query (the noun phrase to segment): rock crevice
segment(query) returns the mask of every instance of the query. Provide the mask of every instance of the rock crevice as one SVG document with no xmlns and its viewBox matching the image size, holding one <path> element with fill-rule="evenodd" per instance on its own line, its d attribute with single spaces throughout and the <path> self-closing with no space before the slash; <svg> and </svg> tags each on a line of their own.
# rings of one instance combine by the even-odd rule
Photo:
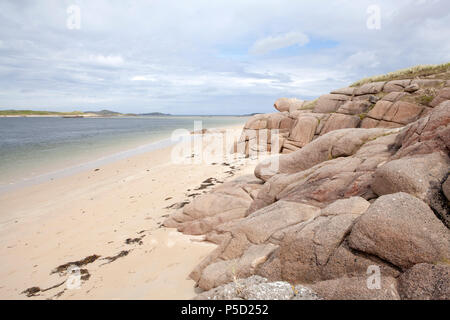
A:
<svg viewBox="0 0 450 320">
<path fill-rule="evenodd" d="M 166 225 L 188 234 L 204 234 L 206 239 L 218 244 L 218 248 L 196 267 L 191 276 L 205 292 L 199 298 L 229 298 L 268 297 L 266 289 L 278 290 L 287 300 L 296 296 L 286 288 L 297 285 L 310 297 L 332 299 L 449 299 L 450 237 L 449 201 L 450 141 L 450 82 L 436 77 L 432 79 L 408 79 L 376 82 L 336 90 L 313 101 L 283 98 L 275 102 L 276 113 L 253 116 L 246 124 L 234 150 L 249 157 L 268 151 L 273 155 L 264 159 L 256 166 L 254 174 L 228 182 L 197 198 L 166 220 Z M 381 285 L 379 290 L 370 290 L 367 286 L 368 270 L 374 266 L 380 269 Z M 248 278 L 255 291 L 242 295 L 237 284 L 241 278 Z"/>
</svg>

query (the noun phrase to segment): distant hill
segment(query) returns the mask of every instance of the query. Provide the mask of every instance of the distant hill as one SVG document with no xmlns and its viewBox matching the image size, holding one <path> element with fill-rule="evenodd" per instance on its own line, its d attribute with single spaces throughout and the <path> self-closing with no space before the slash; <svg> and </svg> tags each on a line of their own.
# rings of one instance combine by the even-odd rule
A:
<svg viewBox="0 0 450 320">
<path fill-rule="evenodd" d="M 0 116 L 50 116 L 59 117 L 57 116 L 66 117 L 108 117 L 117 117 L 152 116 L 173 116 L 173 114 L 159 112 L 139 113 L 122 113 L 109 110 L 105 109 L 98 111 L 83 111 L 61 112 L 51 111 L 29 110 L 20 110 L 10 109 L 8 110 L 0 110 Z M 189 116 L 210 117 L 214 117 L 221 116 L 225 117 L 229 116 L 246 117 L 252 116 L 261 113 L 249 113 L 251 114 L 233 115 L 197 115 L 193 114 L 191 115 L 187 114 L 179 115 L 177 116 Z"/>
<path fill-rule="evenodd" d="M 50 111 L 34 110 L 20 110 L 10 109 L 8 110 L 0 110 L 0 116 L 41 116 L 64 117 L 108 117 L 131 116 L 138 116 L 135 114 L 130 113 L 128 114 L 124 114 L 106 109 L 98 111 L 89 111 L 81 112 L 83 111 L 63 112 Z"/>
<path fill-rule="evenodd" d="M 0 116 L 64 116 L 69 115 L 74 116 L 79 115 L 83 115 L 83 112 L 78 111 L 68 112 L 58 112 L 50 111 L 28 110 L 15 110 L 11 109 L 9 110 L 0 110 Z"/>
<path fill-rule="evenodd" d="M 144 116 L 171 116 L 171 114 L 162 113 L 158 112 L 153 112 L 151 113 L 145 113 L 139 114 L 137 115 Z"/>
<path fill-rule="evenodd" d="M 251 114 L 248 114 L 238 115 L 244 117 L 253 116 L 259 114 L 263 114 L 261 113 L 249 113 Z"/>
<path fill-rule="evenodd" d="M 117 116 L 122 115 L 121 113 L 112 111 L 110 110 L 102 110 L 100 111 L 86 111 L 85 113 L 91 114 L 95 114 L 101 116 Z"/>
</svg>

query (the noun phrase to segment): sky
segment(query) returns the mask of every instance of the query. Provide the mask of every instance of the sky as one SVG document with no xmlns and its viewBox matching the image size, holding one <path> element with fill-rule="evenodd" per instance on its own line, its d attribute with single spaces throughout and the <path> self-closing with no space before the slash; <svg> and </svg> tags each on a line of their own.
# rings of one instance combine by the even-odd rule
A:
<svg viewBox="0 0 450 320">
<path fill-rule="evenodd" d="M 369 1 L 319 0 L 230 0 L 224 1 L 177 0 L 149 1 L 103 0 L 78 1 L 50 0 L 1 0 L 0 5 L 0 109 L 27 109 L 60 111 L 108 109 L 126 113 L 164 112 L 174 114 L 244 114 L 256 112 L 274 112 L 273 103 L 280 96 L 311 100 L 334 89 L 344 87 L 361 78 L 420 64 L 436 64 L 450 61 L 450 0 L 373 0 Z"/>
</svg>

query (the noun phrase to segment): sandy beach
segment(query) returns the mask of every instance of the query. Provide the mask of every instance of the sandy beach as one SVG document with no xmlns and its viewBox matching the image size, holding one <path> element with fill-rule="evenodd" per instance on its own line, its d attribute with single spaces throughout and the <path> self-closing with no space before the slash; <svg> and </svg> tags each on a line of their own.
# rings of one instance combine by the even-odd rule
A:
<svg viewBox="0 0 450 320">
<path fill-rule="evenodd" d="M 187 276 L 195 266 L 216 247 L 212 244 L 202 241 L 201 237 L 185 236 L 173 229 L 160 227 L 166 216 L 174 212 L 179 204 L 213 188 L 212 184 L 203 189 L 202 182 L 214 177 L 219 183 L 252 172 L 256 160 L 237 159 L 226 163 L 173 164 L 171 160 L 171 146 L 166 148 L 134 156 L 65 177 L 11 191 L 0 195 L 0 262 L 0 298 L 5 299 L 189 299 L 196 295 L 193 281 Z M 67 267 L 74 264 L 81 269 L 81 284 L 75 288 L 65 282 L 70 276 Z M 240 132 L 240 126 L 234 126 L 237 136 Z"/>
</svg>

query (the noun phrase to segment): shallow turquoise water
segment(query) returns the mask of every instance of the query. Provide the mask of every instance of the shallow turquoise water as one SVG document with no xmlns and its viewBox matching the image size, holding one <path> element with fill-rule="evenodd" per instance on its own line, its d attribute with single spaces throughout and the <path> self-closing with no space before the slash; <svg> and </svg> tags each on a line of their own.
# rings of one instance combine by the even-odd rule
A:
<svg viewBox="0 0 450 320">
<path fill-rule="evenodd" d="M 170 117 L 141 117 L 119 118 L 53 118 L 49 117 L 31 118 L 0 118 L 0 188 L 21 181 L 49 172 L 69 167 L 127 150 L 169 138 L 174 130 L 179 129 L 194 130 L 194 121 L 201 121 L 202 128 L 211 128 L 242 124 L 247 120 L 243 117 L 226 117 L 216 116 L 206 117 L 184 116 L 172 116 Z"/>
</svg>

